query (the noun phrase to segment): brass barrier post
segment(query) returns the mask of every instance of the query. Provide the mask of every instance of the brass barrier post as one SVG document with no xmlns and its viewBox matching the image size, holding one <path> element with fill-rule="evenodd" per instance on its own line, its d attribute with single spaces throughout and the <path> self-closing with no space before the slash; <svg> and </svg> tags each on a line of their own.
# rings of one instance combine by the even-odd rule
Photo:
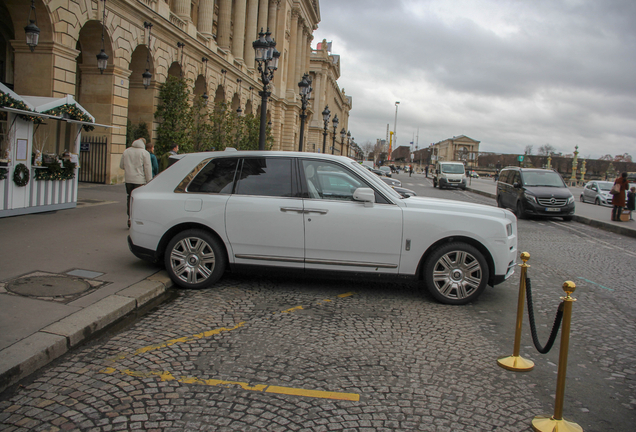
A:
<svg viewBox="0 0 636 432">
<path fill-rule="evenodd" d="M 520 356 L 520 348 L 522 325 L 526 291 L 526 282 L 527 268 L 531 267 L 527 263 L 530 257 L 531 256 L 528 252 L 523 252 L 520 257 L 524 264 L 520 264 L 521 271 L 518 302 L 516 328 L 513 355 L 511 356 L 500 357 L 496 362 L 503 368 L 513 371 L 531 371 L 534 367 L 534 363 L 530 360 L 525 359 Z"/>
<path fill-rule="evenodd" d="M 563 285 L 563 290 L 567 293 L 566 297 L 560 297 L 564 302 L 561 340 L 558 369 L 554 416 L 549 417 L 547 416 L 536 416 L 532 422 L 532 427 L 535 432 L 582 432 L 583 430 L 578 424 L 564 420 L 562 415 L 563 413 L 563 406 L 569 342 L 570 328 L 573 302 L 577 300 L 570 296 L 576 289 L 575 283 L 571 281 L 566 281 Z"/>
</svg>

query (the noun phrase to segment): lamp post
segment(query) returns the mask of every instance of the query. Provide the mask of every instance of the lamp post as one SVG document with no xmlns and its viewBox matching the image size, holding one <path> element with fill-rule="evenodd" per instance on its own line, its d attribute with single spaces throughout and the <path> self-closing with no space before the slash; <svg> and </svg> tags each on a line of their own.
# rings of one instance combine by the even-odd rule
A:
<svg viewBox="0 0 636 432">
<path fill-rule="evenodd" d="M 340 130 L 341 142 L 341 155 L 349 155 L 345 153 L 344 141 L 346 136 L 346 132 L 344 128 L 342 128 L 341 132 Z"/>
<path fill-rule="evenodd" d="M 393 142 L 393 148 L 397 148 L 397 134 L 396 130 L 397 126 L 397 121 L 398 107 L 400 103 L 399 101 L 396 101 L 395 104 L 396 109 L 395 114 L 394 124 L 393 137 L 394 137 Z M 389 162 L 391 159 L 392 147 L 391 149 L 390 147 L 388 156 Z"/>
<path fill-rule="evenodd" d="M 275 49 L 276 43 L 271 37 L 271 33 L 269 29 L 264 34 L 262 28 L 257 40 L 252 44 L 255 51 L 255 59 L 258 64 L 258 69 L 261 75 L 261 79 L 263 83 L 263 90 L 258 94 L 262 97 L 260 122 L 259 143 L 259 150 L 265 150 L 266 135 L 267 107 L 267 103 L 268 97 L 272 94 L 268 90 L 268 86 L 272 79 L 274 73 L 277 69 L 280 53 Z"/>
<path fill-rule="evenodd" d="M 328 124 L 330 119 L 330 112 L 327 105 L 322 113 L 324 125 L 323 138 L 323 143 L 322 154 L 326 153 L 326 141 Z"/>
<path fill-rule="evenodd" d="M 312 80 L 306 72 L 302 78 L 298 85 L 301 98 L 301 103 L 302 113 L 300 114 L 301 122 L 299 144 L 298 152 L 302 152 L 304 133 L 304 127 L 306 116 L 306 107 L 312 91 L 313 90 L 311 86 Z"/>
<path fill-rule="evenodd" d="M 153 24 L 149 22 L 144 22 L 144 28 L 148 30 L 148 46 L 146 71 L 142 75 L 142 82 L 146 90 L 151 84 L 152 75 L 149 70 L 150 68 L 150 51 L 151 35 L 151 31 Z"/>
<path fill-rule="evenodd" d="M 339 122 L 337 115 L 335 115 L 333 121 L 333 138 L 331 150 L 331 154 L 334 154 L 335 148 L 336 133 Z"/>
<path fill-rule="evenodd" d="M 100 71 L 100 74 L 103 74 L 103 72 L 107 67 L 108 60 L 109 56 L 105 53 L 104 44 L 104 38 L 105 18 L 105 14 L 106 10 L 105 6 L 106 0 L 103 0 L 104 3 L 103 8 L 102 31 L 101 39 L 102 45 L 100 53 L 96 55 L 97 59 L 97 66 Z"/>
<path fill-rule="evenodd" d="M 348 153 L 350 157 L 351 155 L 351 135 L 350 131 L 347 131 L 347 143 Z"/>
<path fill-rule="evenodd" d="M 32 52 L 34 52 L 34 48 L 37 46 L 39 38 L 40 30 L 37 26 L 37 19 L 35 7 L 33 0 L 31 2 L 31 8 L 29 14 L 27 26 L 24 27 L 26 38 L 26 42 Z M 31 20 L 31 12 L 33 12 L 35 20 Z"/>
</svg>

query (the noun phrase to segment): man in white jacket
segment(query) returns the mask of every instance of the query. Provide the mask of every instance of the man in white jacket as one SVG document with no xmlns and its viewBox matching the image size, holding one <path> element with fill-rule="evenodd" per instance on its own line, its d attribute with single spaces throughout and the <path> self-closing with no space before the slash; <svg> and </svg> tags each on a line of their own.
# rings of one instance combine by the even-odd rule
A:
<svg viewBox="0 0 636 432">
<path fill-rule="evenodd" d="M 134 189 L 147 183 L 152 179 L 152 170 L 150 154 L 145 148 L 145 138 L 139 138 L 133 142 L 131 146 L 124 151 L 120 163 L 120 168 L 125 171 L 125 181 L 127 196 L 128 227 L 130 227 L 130 199 L 131 193 Z"/>
</svg>

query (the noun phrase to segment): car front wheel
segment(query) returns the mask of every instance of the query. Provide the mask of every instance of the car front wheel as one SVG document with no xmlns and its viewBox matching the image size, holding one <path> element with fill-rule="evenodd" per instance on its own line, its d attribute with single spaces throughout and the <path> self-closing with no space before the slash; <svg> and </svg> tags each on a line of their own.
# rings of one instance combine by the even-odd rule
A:
<svg viewBox="0 0 636 432">
<path fill-rule="evenodd" d="M 489 276 L 489 270 L 485 259 L 481 252 L 469 244 L 458 242 L 444 244 L 432 254 L 426 261 L 424 278 L 427 288 L 433 297 L 445 304 L 460 305 L 468 303 L 476 299 L 486 287 Z"/>
<path fill-rule="evenodd" d="M 522 203 L 520 201 L 517 203 L 516 210 L 516 215 L 518 219 L 526 219 L 526 216 L 523 207 Z"/>
<path fill-rule="evenodd" d="M 226 260 L 223 247 L 217 239 L 207 232 L 202 230 L 193 229 L 181 232 L 171 239 L 167 247 L 164 260 L 166 269 L 173 282 L 183 288 L 198 289 L 207 288 L 219 280 L 225 270 Z"/>
<path fill-rule="evenodd" d="M 595 205 L 600 206 L 601 204 L 600 199 L 597 197 L 595 201 Z"/>
</svg>

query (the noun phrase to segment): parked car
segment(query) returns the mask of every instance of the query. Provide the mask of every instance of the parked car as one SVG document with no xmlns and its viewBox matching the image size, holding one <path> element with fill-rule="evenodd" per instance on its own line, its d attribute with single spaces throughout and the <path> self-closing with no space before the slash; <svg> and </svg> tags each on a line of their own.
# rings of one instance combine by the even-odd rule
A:
<svg viewBox="0 0 636 432">
<path fill-rule="evenodd" d="M 590 181 L 585 185 L 580 197 L 580 201 L 593 203 L 597 205 L 612 206 L 612 195 L 609 193 L 614 183 L 607 181 Z"/>
<path fill-rule="evenodd" d="M 378 169 L 372 168 L 366 165 L 362 165 L 363 167 L 377 175 L 382 177 L 383 175 L 384 177 L 384 173 Z"/>
<path fill-rule="evenodd" d="M 498 207 L 514 209 L 518 218 L 523 219 L 532 215 L 554 217 L 562 217 L 564 221 L 572 221 L 575 210 L 574 198 L 562 178 L 556 171 L 543 169 L 512 167 L 508 167 L 501 170 L 496 191 L 496 199 Z"/>
<path fill-rule="evenodd" d="M 479 178 L 480 177 L 478 173 L 475 171 L 474 170 L 470 170 L 469 172 L 468 170 L 468 177 L 477 178 Z"/>
<path fill-rule="evenodd" d="M 392 171 L 390 167 L 388 166 L 382 166 L 378 168 L 380 169 L 379 170 L 383 172 L 383 176 L 384 175 L 387 177 L 392 177 Z"/>
<path fill-rule="evenodd" d="M 132 193 L 129 247 L 137 257 L 163 263 L 172 280 L 180 287 L 197 289 L 211 287 L 227 271 L 264 269 L 362 276 L 384 276 L 394 280 L 396 276 L 423 280 L 426 288 L 438 301 L 449 304 L 464 304 L 477 298 L 488 284 L 494 286 L 510 277 L 516 268 L 517 244 L 516 218 L 511 212 L 490 206 L 420 197 L 404 198 L 376 176 L 348 157 L 298 152 L 233 151 L 228 149 L 222 152 L 195 153 L 172 156 L 179 160 L 146 185 L 138 188 Z"/>
<path fill-rule="evenodd" d="M 395 187 L 393 186 L 401 187 L 402 185 L 401 181 L 399 180 L 387 177 L 381 177 L 382 182 L 383 181 L 390 186 Z"/>
<path fill-rule="evenodd" d="M 393 186 L 391 187 L 403 197 L 406 198 L 418 195 L 412 190 L 401 187 Z"/>
</svg>

